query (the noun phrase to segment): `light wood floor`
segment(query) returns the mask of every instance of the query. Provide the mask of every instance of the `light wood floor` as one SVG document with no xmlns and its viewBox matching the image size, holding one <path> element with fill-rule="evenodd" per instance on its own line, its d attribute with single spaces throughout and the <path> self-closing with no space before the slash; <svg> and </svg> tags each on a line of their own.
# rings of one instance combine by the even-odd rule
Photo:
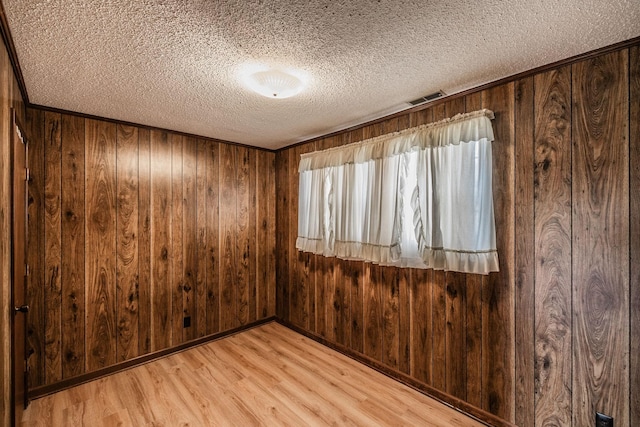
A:
<svg viewBox="0 0 640 427">
<path fill-rule="evenodd" d="M 479 426 L 483 425 L 343 355 L 325 347 L 274 322 L 137 367 L 33 401 L 24 414 L 22 426 L 272 426 L 341 425 L 376 426 Z"/>
</svg>

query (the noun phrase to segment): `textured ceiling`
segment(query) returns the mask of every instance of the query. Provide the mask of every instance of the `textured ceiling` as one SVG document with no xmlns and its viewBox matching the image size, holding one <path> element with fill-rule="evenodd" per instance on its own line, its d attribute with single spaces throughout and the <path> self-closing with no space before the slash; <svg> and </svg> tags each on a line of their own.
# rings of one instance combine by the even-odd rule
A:
<svg viewBox="0 0 640 427">
<path fill-rule="evenodd" d="M 2 0 L 31 103 L 274 149 L 408 108 L 408 101 L 441 89 L 449 94 L 640 35 L 640 2 L 636 0 L 486 0 L 482 2 L 467 0 L 432 1 L 428 0 L 297 0 L 291 1 L 191 0 Z M 248 90 L 241 81 L 242 74 L 261 67 L 292 68 L 309 77 L 306 89 L 296 97 L 281 100 L 265 98 Z"/>
</svg>

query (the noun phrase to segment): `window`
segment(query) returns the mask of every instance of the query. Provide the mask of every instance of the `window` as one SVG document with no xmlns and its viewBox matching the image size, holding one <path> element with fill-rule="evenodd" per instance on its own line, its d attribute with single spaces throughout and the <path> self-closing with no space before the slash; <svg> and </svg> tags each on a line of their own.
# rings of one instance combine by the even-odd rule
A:
<svg viewBox="0 0 640 427">
<path fill-rule="evenodd" d="M 361 260 L 389 266 L 427 268 L 483 274 L 498 270 L 493 207 L 491 143 L 494 139 L 491 124 L 493 113 L 487 109 L 333 149 L 304 154 L 300 159 L 299 207 L 297 248 L 304 251 L 351 260 Z"/>
</svg>

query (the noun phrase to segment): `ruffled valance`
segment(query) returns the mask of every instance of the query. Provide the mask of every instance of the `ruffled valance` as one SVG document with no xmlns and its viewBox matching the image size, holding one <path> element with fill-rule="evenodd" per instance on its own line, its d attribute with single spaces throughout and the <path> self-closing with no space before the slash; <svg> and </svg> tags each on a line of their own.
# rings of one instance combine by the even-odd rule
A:
<svg viewBox="0 0 640 427">
<path fill-rule="evenodd" d="M 494 137 L 491 121 L 494 117 L 494 113 L 486 108 L 474 112 L 461 114 L 439 121 L 372 138 L 345 146 L 332 148 L 320 151 L 302 154 L 299 166 L 299 172 L 352 163 L 362 163 L 370 160 L 393 156 L 415 150 L 438 146 L 457 145 L 462 142 L 477 141 L 493 141 Z"/>
</svg>

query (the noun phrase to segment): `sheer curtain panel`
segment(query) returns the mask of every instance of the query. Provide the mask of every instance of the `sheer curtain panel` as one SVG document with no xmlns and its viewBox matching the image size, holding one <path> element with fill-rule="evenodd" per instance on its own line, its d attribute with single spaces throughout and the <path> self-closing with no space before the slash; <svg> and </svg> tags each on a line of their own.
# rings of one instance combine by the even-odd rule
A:
<svg viewBox="0 0 640 427">
<path fill-rule="evenodd" d="M 493 205 L 491 144 L 494 138 L 491 123 L 494 114 L 488 110 L 481 110 L 349 145 L 301 155 L 299 167 L 299 205 L 297 249 L 312 253 L 352 260 L 361 260 L 389 266 L 424 268 L 484 274 L 498 270 Z"/>
</svg>

